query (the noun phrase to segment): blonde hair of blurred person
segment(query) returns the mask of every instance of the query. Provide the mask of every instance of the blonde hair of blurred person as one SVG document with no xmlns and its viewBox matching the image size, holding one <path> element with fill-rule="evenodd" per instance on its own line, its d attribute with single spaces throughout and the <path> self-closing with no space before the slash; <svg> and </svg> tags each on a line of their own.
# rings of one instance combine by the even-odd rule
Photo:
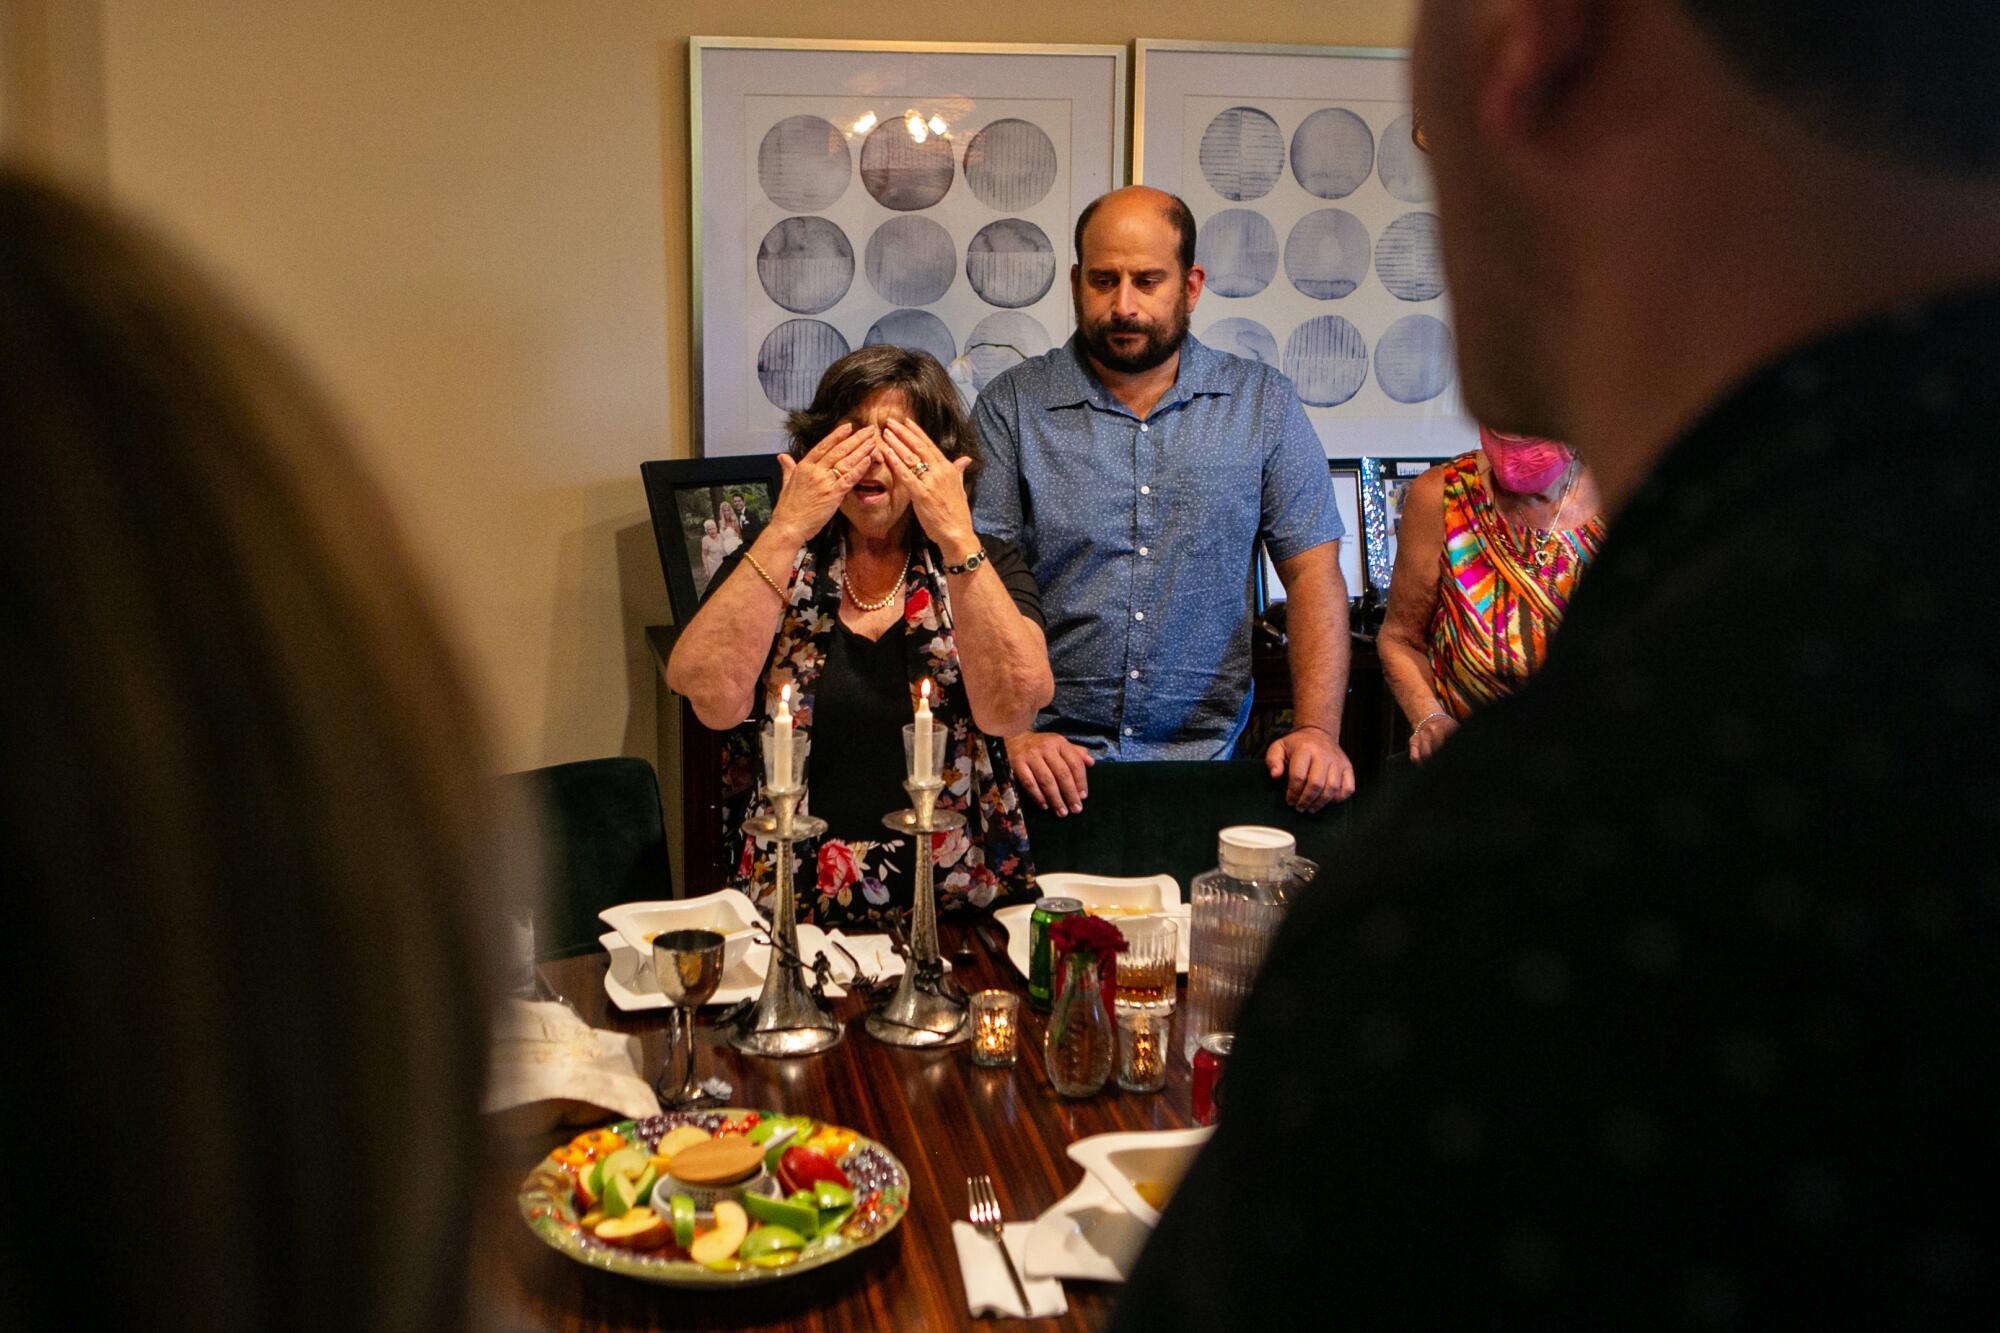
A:
<svg viewBox="0 0 2000 1333">
<path fill-rule="evenodd" d="M 123 220 L 19 174 L 0 169 L 0 431 L 9 476 L 0 493 L 5 723 L 0 855 L 15 886 L 8 915 L 6 1140 L 18 1180 L 0 1270 L 0 1326 L 449 1330 L 466 1324 L 465 1260 L 486 1050 L 489 921 L 474 895 L 502 891 L 485 804 L 489 769 L 460 671 L 385 508 L 322 402 L 280 349 L 168 252 Z"/>
</svg>

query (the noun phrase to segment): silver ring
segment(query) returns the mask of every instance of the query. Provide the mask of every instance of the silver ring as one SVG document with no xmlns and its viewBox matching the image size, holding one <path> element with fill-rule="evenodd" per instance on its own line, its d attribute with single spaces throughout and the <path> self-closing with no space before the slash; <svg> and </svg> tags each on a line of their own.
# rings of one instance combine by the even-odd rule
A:
<svg viewBox="0 0 2000 1333">
<path fill-rule="evenodd" d="M 926 462 L 921 461 L 912 468 L 912 475 L 921 476 L 929 471 L 931 465 Z"/>
</svg>

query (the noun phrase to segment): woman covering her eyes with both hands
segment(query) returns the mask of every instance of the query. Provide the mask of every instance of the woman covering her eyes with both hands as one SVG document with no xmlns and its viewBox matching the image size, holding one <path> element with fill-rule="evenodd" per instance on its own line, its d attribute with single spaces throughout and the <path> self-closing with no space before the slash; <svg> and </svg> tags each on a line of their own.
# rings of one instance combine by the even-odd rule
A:
<svg viewBox="0 0 2000 1333">
<path fill-rule="evenodd" d="M 724 563 L 701 609 L 678 638 L 667 676 L 707 727 L 729 731 L 726 775 L 753 797 L 752 813 L 767 813 L 757 735 L 787 684 L 796 734 L 811 736 L 805 808 L 829 824 L 827 836 L 800 849 L 799 916 L 826 924 L 880 922 L 911 903 L 912 848 L 882 829 L 882 816 L 908 806 L 901 727 L 913 718 L 921 682 L 932 682 L 931 709 L 946 735 L 941 806 L 967 815 L 965 829 L 937 836 L 935 877 L 941 906 L 980 905 L 1027 892 L 1032 869 L 1016 788 L 999 738 L 1026 729 L 1054 693 L 1037 590 L 1021 556 L 1010 545 L 981 539 L 972 527 L 969 491 L 980 468 L 976 441 L 948 374 L 928 353 L 876 345 L 855 351 L 828 368 L 808 409 L 791 414 L 782 488 L 770 519 L 752 543 Z M 731 881 L 770 909 L 772 846 L 736 830 L 740 841 Z"/>
<path fill-rule="evenodd" d="M 1431 469 L 1413 483 L 1403 508 L 1387 615 L 1377 642 L 1386 680 L 1412 727 L 1410 758 L 1420 762 L 1435 752 L 1473 710 L 1516 690 L 1540 665 L 1581 573 L 1595 556 L 1604 536 L 1597 486 L 1575 453 L 1564 444 L 1481 429 L 1481 447 Z"/>
</svg>

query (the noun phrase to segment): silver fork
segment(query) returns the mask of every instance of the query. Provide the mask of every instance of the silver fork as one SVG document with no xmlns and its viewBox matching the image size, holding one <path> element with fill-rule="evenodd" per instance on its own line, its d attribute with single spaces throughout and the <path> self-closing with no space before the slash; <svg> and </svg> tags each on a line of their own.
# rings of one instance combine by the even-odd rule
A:
<svg viewBox="0 0 2000 1333">
<path fill-rule="evenodd" d="M 1023 1284 L 1004 1242 L 1000 1207 L 989 1176 L 981 1174 L 967 1177 L 969 1221 L 976 1231 L 992 1240 L 998 1248 L 1020 1302 L 1022 1317 L 1031 1317 L 1031 1306 Z"/>
</svg>

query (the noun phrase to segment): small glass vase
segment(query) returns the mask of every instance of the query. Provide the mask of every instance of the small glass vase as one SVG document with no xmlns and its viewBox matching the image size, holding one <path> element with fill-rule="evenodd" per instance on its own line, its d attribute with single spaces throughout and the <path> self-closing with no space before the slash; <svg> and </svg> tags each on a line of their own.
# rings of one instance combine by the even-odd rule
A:
<svg viewBox="0 0 2000 1333">
<path fill-rule="evenodd" d="M 1110 1077 L 1116 1053 L 1116 1034 L 1097 955 L 1078 951 L 1064 956 L 1045 1036 L 1045 1064 L 1052 1083 L 1059 1094 L 1068 1097 L 1088 1097 L 1100 1091 Z"/>
</svg>

